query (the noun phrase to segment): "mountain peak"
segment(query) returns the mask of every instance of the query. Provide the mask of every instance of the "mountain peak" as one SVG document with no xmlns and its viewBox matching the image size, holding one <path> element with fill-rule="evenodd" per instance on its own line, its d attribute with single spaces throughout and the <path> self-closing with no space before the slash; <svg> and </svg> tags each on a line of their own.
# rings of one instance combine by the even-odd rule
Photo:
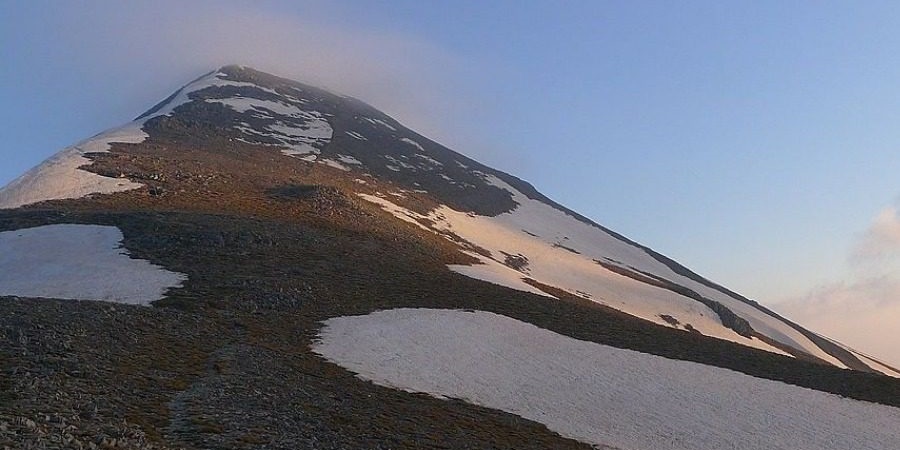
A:
<svg viewBox="0 0 900 450">
<path fill-rule="evenodd" d="M 0 190 L 0 336 L 11 336 L 0 348 L 0 447 L 43 448 L 47 442 L 72 442 L 73 436 L 117 436 L 117 447 L 154 448 L 318 447 L 501 448 L 731 448 L 798 447 L 813 441 L 816 448 L 897 448 L 897 410 L 868 402 L 900 407 L 900 386 L 898 370 L 821 336 L 641 245 L 554 202 L 523 181 L 438 144 L 359 100 L 234 64 L 204 74 L 179 89 L 137 119 L 68 147 Z"/>
<path fill-rule="evenodd" d="M 522 290 L 556 297 L 557 288 L 584 300 L 601 303 L 659 324 L 692 331 L 766 350 L 862 370 L 873 370 L 851 351 L 827 341 L 751 301 L 697 275 L 671 259 L 615 233 L 547 198 L 526 182 L 433 142 L 365 103 L 298 82 L 239 65 L 227 65 L 192 80 L 132 122 L 69 147 L 0 190 L 0 208 L 15 208 L 39 202 L 132 191 L 153 197 L 173 190 L 173 185 L 132 166 L 130 161 L 153 153 L 152 168 L 190 152 L 203 152 L 202 159 L 217 170 L 206 177 L 239 179 L 252 184 L 263 183 L 242 173 L 252 164 L 289 167 L 298 174 L 312 167 L 325 170 L 334 180 L 342 179 L 357 197 L 372 202 L 393 215 L 452 242 L 481 265 L 460 267 L 460 272 Z M 637 296 L 620 293 L 651 289 Z M 618 304 L 602 300 L 616 296 Z"/>
</svg>

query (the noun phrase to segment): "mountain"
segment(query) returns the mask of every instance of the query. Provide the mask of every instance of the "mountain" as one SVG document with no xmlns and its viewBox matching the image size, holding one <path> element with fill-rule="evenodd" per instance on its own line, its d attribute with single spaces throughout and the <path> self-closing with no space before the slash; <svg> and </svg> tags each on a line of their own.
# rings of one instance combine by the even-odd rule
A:
<svg viewBox="0 0 900 450">
<path fill-rule="evenodd" d="M 226 66 L 197 78 L 131 122 L 65 149 L 0 190 L 0 297 L 0 335 L 9 338 L 0 355 L 0 445 L 117 445 L 128 448 L 560 448 L 592 446 L 611 448 L 897 448 L 900 436 L 883 422 L 900 419 L 900 371 L 824 337 L 547 198 L 528 183 L 433 142 L 359 100 L 241 66 Z"/>
</svg>

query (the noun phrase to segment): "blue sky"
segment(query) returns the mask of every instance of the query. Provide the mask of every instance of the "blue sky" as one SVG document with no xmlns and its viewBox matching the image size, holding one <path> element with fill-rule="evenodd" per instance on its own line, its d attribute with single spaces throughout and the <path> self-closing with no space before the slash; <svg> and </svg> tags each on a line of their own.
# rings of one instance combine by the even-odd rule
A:
<svg viewBox="0 0 900 450">
<path fill-rule="evenodd" d="M 900 163 L 900 4 L 893 2 L 701 2 L 345 1 L 177 2 L 53 2 L 0 0 L 0 131 L 1 185 L 66 145 L 133 118 L 186 81 L 223 63 L 244 63 L 360 97 L 443 144 L 528 180 L 553 198 L 634 239 L 671 256 L 704 275 L 833 334 L 839 327 L 860 329 L 864 318 L 835 322 L 834 315 L 864 309 L 868 317 L 885 308 L 900 312 L 900 284 L 895 279 L 900 243 L 900 222 L 895 211 Z M 864 348 L 886 336 L 836 336 Z"/>
</svg>

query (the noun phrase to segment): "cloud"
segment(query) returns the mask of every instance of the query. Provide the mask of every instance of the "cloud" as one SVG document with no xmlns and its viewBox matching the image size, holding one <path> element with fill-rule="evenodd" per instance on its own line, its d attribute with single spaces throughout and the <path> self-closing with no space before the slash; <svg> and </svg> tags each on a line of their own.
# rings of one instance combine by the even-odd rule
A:
<svg viewBox="0 0 900 450">
<path fill-rule="evenodd" d="M 888 206 L 880 211 L 866 231 L 857 242 L 850 256 L 851 262 L 861 263 L 868 262 L 880 262 L 900 255 L 900 212 L 896 206 Z"/>
<path fill-rule="evenodd" d="M 822 316 L 833 317 L 840 317 L 853 314 L 866 309 L 880 309 L 900 303 L 900 280 L 888 275 L 884 275 L 865 279 L 854 283 L 840 282 L 819 286 L 813 289 L 808 293 L 789 302 L 795 305 L 792 309 L 803 314 L 808 317 Z"/>
<path fill-rule="evenodd" d="M 857 350 L 875 357 L 895 367 L 900 367 L 900 348 L 897 344 L 900 340 L 900 279 L 890 274 L 862 279 L 852 283 L 842 282 L 820 286 L 812 290 L 808 294 L 774 305 L 774 309 L 797 321 L 805 327 L 837 340 Z"/>
<path fill-rule="evenodd" d="M 0 170 L 0 186 L 67 145 L 138 116 L 184 84 L 202 74 L 226 64 L 242 64 L 361 99 L 388 114 L 418 133 L 496 168 L 526 175 L 531 157 L 510 145 L 497 130 L 498 123 L 510 123 L 518 113 L 499 100 L 511 70 L 491 54 L 459 53 L 443 41 L 405 21 L 388 16 L 388 9 L 374 4 L 312 0 L 250 2 L 231 0 L 120 2 L 105 0 L 58 2 L 36 0 L 11 4 L 6 13 L 10 27 L 0 27 L 0 53 L 7 64 L 0 66 L 1 92 L 10 96 L 12 113 L 2 128 L 12 156 Z M 47 132 L 36 137 L 30 129 L 37 123 L 48 123 Z"/>
<path fill-rule="evenodd" d="M 883 208 L 874 218 L 866 230 L 859 235 L 848 256 L 849 267 L 845 280 L 820 285 L 809 290 L 806 294 L 785 300 L 772 307 L 808 328 L 835 339 L 864 353 L 872 355 L 896 367 L 900 367 L 900 312 L 900 269 L 897 264 L 900 260 L 900 211 L 897 206 L 890 205 Z"/>
<path fill-rule="evenodd" d="M 41 20 L 41 42 L 49 42 L 35 71 L 53 72 L 85 80 L 85 88 L 96 87 L 96 98 L 120 96 L 128 99 L 135 116 L 190 79 L 226 64 L 241 64 L 359 98 L 381 109 L 417 131 L 449 145 L 466 146 L 472 142 L 460 137 L 474 114 L 490 105 L 479 105 L 474 72 L 484 63 L 463 58 L 419 36 L 358 25 L 348 18 L 360 12 L 343 10 L 330 2 L 304 1 L 264 6 L 253 2 L 221 1 L 196 1 L 188 2 L 160 0 L 156 2 L 91 2 L 62 5 L 50 21 Z"/>
</svg>

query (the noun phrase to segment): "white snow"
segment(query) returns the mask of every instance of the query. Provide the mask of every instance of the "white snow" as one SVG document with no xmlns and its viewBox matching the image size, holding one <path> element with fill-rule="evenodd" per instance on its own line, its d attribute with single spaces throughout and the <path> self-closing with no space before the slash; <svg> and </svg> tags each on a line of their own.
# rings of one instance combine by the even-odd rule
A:
<svg viewBox="0 0 900 450">
<path fill-rule="evenodd" d="M 333 131 L 329 124 L 321 114 L 315 111 L 305 111 L 307 122 L 301 127 L 280 123 L 269 125 L 266 129 L 273 133 L 269 135 L 282 143 L 285 148 L 282 152 L 288 155 L 319 154 L 320 148 L 331 140 Z"/>
<path fill-rule="evenodd" d="M 342 163 L 354 165 L 362 165 L 362 162 L 352 156 L 339 154 L 337 157 L 338 161 Z"/>
<path fill-rule="evenodd" d="M 844 344 L 824 336 L 818 336 L 829 341 L 836 345 L 837 345 L 851 353 L 872 369 L 877 371 L 882 374 L 896 378 L 900 378 L 900 372 L 888 366 L 874 358 L 864 353 L 858 351 Z"/>
<path fill-rule="evenodd" d="M 109 178 L 78 168 L 92 163 L 84 155 L 88 153 L 108 152 L 111 143 L 140 143 L 149 136 L 142 129 L 142 122 L 132 122 L 123 126 L 104 132 L 65 149 L 59 152 L 14 180 L 0 190 L 0 209 L 9 209 L 48 200 L 79 198 L 91 194 L 100 194 L 131 190 L 143 186 L 124 178 Z"/>
<path fill-rule="evenodd" d="M 529 292 L 548 297 L 555 298 L 551 295 L 540 290 L 530 285 L 523 281 L 526 277 L 521 273 L 495 261 L 469 252 L 470 256 L 477 257 L 481 262 L 481 264 L 467 265 L 448 265 L 448 269 L 466 276 L 484 281 L 522 291 Z"/>
<path fill-rule="evenodd" d="M 420 158 L 435 166 L 442 166 L 444 165 L 440 162 L 426 155 L 416 153 L 415 156 Z"/>
<path fill-rule="evenodd" d="M 62 224 L 0 232 L 0 295 L 107 301 L 132 304 L 146 304 L 162 298 L 167 289 L 179 286 L 187 277 L 182 274 L 168 271 L 145 260 L 130 258 L 121 245 L 123 235 L 118 228 L 110 226 Z"/>
<path fill-rule="evenodd" d="M 301 118 L 304 117 L 304 111 L 299 107 L 286 103 L 248 97 L 232 97 L 230 98 L 206 99 L 205 102 L 216 103 L 221 103 L 238 112 L 244 113 L 251 110 L 261 112 L 264 117 L 272 117 L 269 112 L 281 115 Z"/>
<path fill-rule="evenodd" d="M 885 375 L 895 378 L 900 378 L 900 372 L 897 371 L 875 359 L 865 355 L 859 353 L 853 352 L 863 363 L 867 365 L 871 368 Z"/>
<path fill-rule="evenodd" d="M 380 119 L 371 119 L 373 118 L 364 117 L 363 119 L 373 124 L 377 124 L 382 126 L 392 131 L 397 131 L 395 127 L 392 126 L 384 121 Z"/>
<path fill-rule="evenodd" d="M 204 100 L 210 102 L 221 103 L 240 113 L 251 113 L 257 117 L 276 120 L 262 130 L 255 129 L 245 122 L 235 128 L 246 135 L 258 138 L 263 137 L 273 139 L 277 142 L 276 146 L 282 147 L 282 153 L 289 156 L 303 157 L 309 155 L 315 155 L 320 153 L 320 148 L 330 142 L 333 134 L 333 130 L 323 114 L 318 111 L 303 108 L 295 104 L 250 97 L 233 97 L 229 98 L 209 99 Z M 284 118 L 302 119 L 302 124 L 286 122 Z M 244 139 L 245 142 L 258 144 L 260 143 Z"/>
<path fill-rule="evenodd" d="M 362 195 L 364 199 L 373 202 L 400 219 L 423 226 L 418 218 L 434 224 L 432 231 L 443 234 L 451 232 L 471 243 L 489 251 L 494 262 L 501 266 L 506 254 L 521 254 L 528 259 L 527 276 L 541 283 L 565 290 L 575 295 L 588 296 L 594 301 L 661 325 L 670 326 L 660 315 L 672 316 L 680 322 L 678 328 L 687 329 L 687 325 L 706 335 L 781 354 L 787 353 L 756 338 L 747 338 L 723 326 L 717 314 L 704 304 L 671 291 L 641 282 L 605 269 L 590 258 L 552 245 L 561 240 L 569 247 L 580 241 L 574 239 L 563 240 L 563 236 L 578 236 L 581 232 L 601 235 L 592 239 L 599 240 L 606 235 L 599 230 L 577 221 L 548 206 L 519 194 L 514 198 L 521 206 L 511 213 L 490 217 L 460 212 L 443 205 L 426 216 L 404 208 L 384 198 Z M 468 276 L 523 291 L 534 292 L 535 288 L 507 275 L 499 277 L 494 265 L 485 264 L 463 271 L 457 266 L 453 270 Z M 559 236 L 551 241 L 529 235 L 521 230 L 525 228 L 544 236 Z"/>
<path fill-rule="evenodd" d="M 376 204 L 399 219 L 415 225 L 420 228 L 427 231 L 433 231 L 415 219 L 420 218 L 425 217 L 414 212 L 401 207 L 387 200 L 377 196 L 363 193 L 357 193 L 358 196 L 368 201 Z"/>
<path fill-rule="evenodd" d="M 503 263 L 506 254 L 523 254 L 529 261 L 529 276 L 541 283 L 560 288 L 577 295 L 587 294 L 592 300 L 659 324 L 672 327 L 660 315 L 670 315 L 680 322 L 678 328 L 686 329 L 688 325 L 704 334 L 780 354 L 785 352 L 755 338 L 746 338 L 723 326 L 716 313 L 701 303 L 665 289 L 655 287 L 609 271 L 594 261 L 601 260 L 652 274 L 691 289 L 712 300 L 720 303 L 747 320 L 755 330 L 779 342 L 809 353 L 841 368 L 847 367 L 788 324 L 754 307 L 675 272 L 640 249 L 543 203 L 529 198 L 493 175 L 481 174 L 486 182 L 511 193 L 518 206 L 515 210 L 493 217 L 489 217 L 460 212 L 443 206 L 422 217 L 434 223 L 434 231 L 443 234 L 449 231 L 473 244 L 490 251 L 493 260 Z M 387 207 L 395 215 L 410 216 L 410 212 L 396 205 Z M 576 250 L 578 254 L 554 245 L 558 244 Z M 537 237 L 526 233 L 522 229 L 527 229 Z M 476 277 L 478 270 L 469 273 Z M 493 281 L 485 276 L 485 281 Z"/>
<path fill-rule="evenodd" d="M 286 102 L 242 96 L 238 97 L 208 99 L 204 101 L 221 103 L 241 113 L 251 112 L 258 117 L 277 119 L 281 116 L 304 120 L 303 126 L 279 121 L 266 127 L 267 133 L 261 133 L 249 127 L 237 127 L 240 131 L 252 136 L 265 136 L 275 139 L 282 148 L 282 153 L 289 156 L 302 156 L 319 153 L 319 149 L 331 140 L 333 131 L 323 114 L 318 111 L 304 108 L 290 102 L 304 104 L 305 100 L 278 93 L 273 90 L 250 83 L 229 81 L 218 78 L 219 74 L 214 74 L 189 85 L 164 109 L 170 112 L 179 105 L 189 101 L 188 93 L 212 86 L 235 86 L 254 87 L 264 92 L 277 95 L 290 101 Z"/>
<path fill-rule="evenodd" d="M 611 446 L 624 450 L 669 449 L 714 450 L 726 449 L 759 450 L 894 450 L 900 447 L 900 409 L 850 399 L 696 363 L 675 360 L 574 339 L 511 318 L 487 312 L 425 309 L 396 309 L 364 315 L 328 319 L 313 351 L 378 385 L 458 399 L 481 406 L 502 410 L 543 424 L 560 435 L 598 446 Z"/>
<path fill-rule="evenodd" d="M 368 140 L 366 137 L 361 134 L 357 132 L 351 131 L 345 131 L 346 134 L 358 140 Z"/>
<path fill-rule="evenodd" d="M 337 161 L 320 157 L 315 160 L 315 162 L 322 164 L 345 171 L 350 171 L 351 169 Z"/>
<path fill-rule="evenodd" d="M 678 274 L 640 249 L 561 212 L 543 203 L 530 199 L 494 176 L 488 176 L 487 180 L 494 185 L 510 192 L 521 206 L 511 213 L 495 217 L 502 227 L 517 230 L 527 227 L 536 234 L 561 239 L 568 236 L 565 246 L 579 250 L 584 257 L 592 259 L 610 258 L 619 262 L 623 267 L 630 267 L 653 274 L 691 289 L 712 300 L 719 302 L 747 320 L 755 330 L 778 341 L 812 354 L 839 367 L 845 366 L 791 326 L 752 306 L 693 280 Z M 754 345 L 764 349 L 769 345 Z M 580 289 L 585 292 L 594 293 L 587 289 Z"/>
<path fill-rule="evenodd" d="M 0 189 L 0 209 L 14 208 L 47 200 L 80 198 L 90 194 L 101 194 L 125 191 L 138 188 L 142 185 L 123 178 L 104 177 L 78 168 L 91 163 L 83 154 L 108 151 L 111 143 L 141 143 L 149 136 L 142 130 L 143 124 L 152 118 L 170 114 L 179 106 L 191 101 L 189 94 L 213 86 L 230 86 L 253 87 L 268 93 L 279 95 L 275 91 L 251 83 L 230 81 L 219 77 L 227 75 L 220 73 L 213 73 L 197 80 L 180 89 L 174 97 L 157 111 L 140 119 L 102 133 L 59 152 Z M 306 119 L 304 127 L 277 125 L 268 128 L 272 134 L 285 148 L 284 153 L 303 155 L 318 152 L 317 146 L 325 145 L 332 136 L 332 130 L 322 115 L 315 111 L 304 111 L 295 106 L 279 102 L 242 97 L 210 100 L 223 103 L 239 111 L 246 111 L 252 108 L 258 113 L 269 115 L 268 112 Z M 244 129 L 245 134 L 258 135 L 251 130 Z"/>
<path fill-rule="evenodd" d="M 404 137 L 399 140 L 403 142 L 413 146 L 419 150 L 420 151 L 425 152 L 425 150 L 419 143 L 412 139 Z"/>
<path fill-rule="evenodd" d="M 417 167 L 413 165 L 399 159 L 393 157 L 389 155 L 383 155 L 384 158 L 389 161 L 401 167 L 415 171 Z"/>
<path fill-rule="evenodd" d="M 140 120 L 145 121 L 163 115 L 170 115 L 177 107 L 182 105 L 191 101 L 189 94 L 198 91 L 214 86 L 224 86 L 253 87 L 272 94 L 280 95 L 273 90 L 259 86 L 255 84 L 246 82 L 237 82 L 221 78 L 219 76 L 227 76 L 227 74 L 221 73 L 212 73 L 188 84 L 178 91 L 174 98 L 157 111 Z"/>
</svg>

